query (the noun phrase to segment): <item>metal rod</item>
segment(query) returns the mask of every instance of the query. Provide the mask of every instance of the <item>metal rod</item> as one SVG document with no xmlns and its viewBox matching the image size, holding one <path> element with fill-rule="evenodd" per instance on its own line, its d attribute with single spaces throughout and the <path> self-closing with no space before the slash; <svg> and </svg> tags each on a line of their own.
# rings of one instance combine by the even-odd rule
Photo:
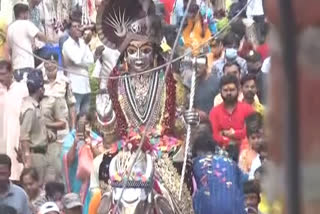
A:
<svg viewBox="0 0 320 214">
<path fill-rule="evenodd" d="M 181 202 L 182 198 L 182 193 L 183 187 L 186 171 L 188 156 L 190 148 L 190 145 L 192 128 L 190 124 L 188 124 L 187 127 L 187 134 L 185 144 L 184 158 L 181 176 L 180 182 L 179 195 L 179 199 Z M 190 97 L 189 104 L 189 110 L 192 110 L 194 105 L 194 100 L 196 85 L 196 66 L 191 66 L 193 67 L 191 85 Z"/>
<path fill-rule="evenodd" d="M 283 154 L 285 158 L 286 180 L 286 186 L 287 194 L 286 198 L 287 212 L 289 214 L 297 214 L 301 213 L 300 188 L 300 183 L 299 144 L 300 146 L 299 137 L 299 96 L 298 89 L 299 91 L 297 62 L 297 54 L 296 25 L 293 10 L 293 2 L 290 0 L 280 0 L 279 2 L 281 18 L 281 34 L 283 47 L 283 59 L 286 82 L 285 87 L 287 98 L 286 131 L 286 139 Z"/>
</svg>

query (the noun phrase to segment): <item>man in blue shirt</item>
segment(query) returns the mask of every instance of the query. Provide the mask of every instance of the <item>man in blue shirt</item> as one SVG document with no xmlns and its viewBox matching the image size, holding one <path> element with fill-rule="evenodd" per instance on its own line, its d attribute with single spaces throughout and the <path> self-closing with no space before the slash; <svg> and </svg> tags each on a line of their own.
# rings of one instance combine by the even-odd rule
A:
<svg viewBox="0 0 320 214">
<path fill-rule="evenodd" d="M 0 206 L 2 205 L 6 205 L 11 207 L 15 209 L 16 210 L 18 214 L 31 214 L 31 212 L 28 205 L 28 199 L 27 195 L 23 189 L 16 185 L 10 182 L 9 178 L 11 174 L 11 159 L 5 154 L 0 154 Z"/>
<path fill-rule="evenodd" d="M 238 56 L 238 51 L 240 44 L 240 40 L 236 34 L 232 32 L 230 32 L 224 37 L 223 41 L 223 45 L 225 50 L 223 55 L 219 60 L 215 61 L 213 65 L 212 70 L 213 73 L 217 73 L 219 77 L 223 77 L 223 69 L 224 65 L 228 62 L 235 62 L 240 66 L 242 75 L 248 73 L 247 63 L 246 60 Z"/>
</svg>

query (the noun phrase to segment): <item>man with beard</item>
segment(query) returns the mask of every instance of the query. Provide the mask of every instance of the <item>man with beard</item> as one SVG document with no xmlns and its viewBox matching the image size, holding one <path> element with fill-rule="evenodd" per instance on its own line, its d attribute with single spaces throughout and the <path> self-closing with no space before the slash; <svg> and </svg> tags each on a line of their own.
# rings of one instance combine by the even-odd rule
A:
<svg viewBox="0 0 320 214">
<path fill-rule="evenodd" d="M 257 95 L 262 103 L 265 104 L 266 99 L 266 95 L 267 87 L 266 89 L 267 74 L 262 71 L 262 65 L 263 65 L 261 56 L 258 52 L 254 51 L 250 51 L 248 55 L 244 58 L 247 60 L 249 74 L 252 74 L 256 76 L 256 86 L 258 90 Z"/>
<path fill-rule="evenodd" d="M 209 118 L 212 126 L 213 133 L 213 137 L 217 142 L 219 146 L 223 149 L 228 151 L 231 157 L 237 162 L 238 158 L 239 148 L 239 144 L 241 140 L 245 138 L 246 134 L 245 129 L 245 118 L 253 112 L 253 108 L 249 104 L 238 101 L 239 87 L 239 83 L 238 78 L 233 75 L 227 75 L 222 77 L 220 84 L 220 91 L 223 101 L 223 103 L 215 107 L 211 110 Z"/>
<path fill-rule="evenodd" d="M 241 69 L 238 63 L 234 62 L 228 62 L 224 65 L 223 70 L 223 75 L 231 75 L 235 76 L 238 80 L 240 83 L 241 75 Z M 214 106 L 216 106 L 222 103 L 223 101 L 221 94 L 220 92 L 214 99 Z M 243 101 L 243 94 L 241 90 L 240 90 L 238 94 L 238 101 Z M 259 100 L 258 96 L 254 96 L 254 100 L 257 102 L 259 102 Z"/>
<path fill-rule="evenodd" d="M 9 178 L 11 174 L 11 161 L 10 157 L 4 154 L 0 154 L 0 207 L 5 206 L 9 206 L 13 208 L 17 211 L 18 214 L 31 214 L 30 210 L 28 206 L 28 200 L 27 195 L 23 189 L 16 185 L 10 182 Z M 0 213 L 7 213 L 3 210 L 1 210 Z"/>
<path fill-rule="evenodd" d="M 255 100 L 254 98 L 257 94 L 258 90 L 257 89 L 257 79 L 255 75 L 253 74 L 246 74 L 241 80 L 241 84 L 243 96 L 243 102 L 244 102 L 252 106 L 254 110 L 264 116 L 265 109 L 263 105 L 258 101 L 260 100 Z"/>
<path fill-rule="evenodd" d="M 47 163 L 47 156 L 46 158 L 48 141 L 51 137 L 47 135 L 47 130 L 42 116 L 41 115 L 40 106 L 39 104 L 44 95 L 44 83 L 43 79 L 42 72 L 38 70 L 34 70 L 28 75 L 28 79 L 27 84 L 30 96 L 26 97 L 23 102 L 20 116 L 20 120 L 21 128 L 20 133 L 21 153 L 22 163 L 24 164 L 24 168 L 34 167 L 37 171 L 39 175 L 40 185 L 43 184 L 44 177 L 45 177 L 48 164 Z"/>
</svg>

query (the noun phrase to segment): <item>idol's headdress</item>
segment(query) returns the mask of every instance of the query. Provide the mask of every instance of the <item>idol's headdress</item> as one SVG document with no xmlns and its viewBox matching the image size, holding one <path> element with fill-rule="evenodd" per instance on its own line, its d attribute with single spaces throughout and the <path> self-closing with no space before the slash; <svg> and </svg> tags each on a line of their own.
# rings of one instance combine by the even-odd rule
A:
<svg viewBox="0 0 320 214">
<path fill-rule="evenodd" d="M 152 0 L 105 0 L 98 11 L 97 22 L 97 29 L 100 40 L 108 47 L 113 49 L 117 49 L 121 52 L 123 52 L 131 41 L 135 40 L 140 41 L 149 41 L 155 44 L 160 44 L 162 37 L 161 19 L 156 14 L 155 6 Z"/>
</svg>

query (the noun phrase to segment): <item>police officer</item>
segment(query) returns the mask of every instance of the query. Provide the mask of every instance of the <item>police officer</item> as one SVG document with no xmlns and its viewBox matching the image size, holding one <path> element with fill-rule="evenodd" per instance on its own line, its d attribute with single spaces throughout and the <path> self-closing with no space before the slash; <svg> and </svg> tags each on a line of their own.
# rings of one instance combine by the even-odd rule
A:
<svg viewBox="0 0 320 214">
<path fill-rule="evenodd" d="M 70 107 L 72 117 L 71 122 L 72 129 L 74 125 L 75 110 L 74 105 L 76 101 L 71 90 L 67 77 L 61 75 L 57 75 L 58 54 L 52 52 L 48 52 L 43 56 L 47 60 L 44 64 L 45 70 L 45 79 L 44 87 L 45 89 L 44 98 L 41 102 L 41 111 L 45 120 L 46 125 L 48 129 L 52 131 L 55 137 L 53 141 L 49 143 L 48 150 L 48 157 L 49 165 L 48 180 L 57 180 L 62 181 L 61 164 L 59 160 L 61 153 L 63 139 L 69 132 L 69 124 L 68 126 L 69 116 L 68 107 Z"/>
<path fill-rule="evenodd" d="M 32 167 L 36 169 L 39 174 L 40 178 L 40 182 L 44 183 L 43 182 L 48 164 L 46 155 L 47 151 L 48 141 L 53 136 L 48 136 L 47 129 L 41 113 L 39 104 L 43 97 L 44 93 L 44 83 L 42 73 L 41 71 L 34 69 L 28 74 L 27 81 L 27 85 L 29 92 L 29 96 L 24 99 L 22 105 L 20 117 L 20 139 L 22 154 L 22 161 L 26 169 Z"/>
</svg>

